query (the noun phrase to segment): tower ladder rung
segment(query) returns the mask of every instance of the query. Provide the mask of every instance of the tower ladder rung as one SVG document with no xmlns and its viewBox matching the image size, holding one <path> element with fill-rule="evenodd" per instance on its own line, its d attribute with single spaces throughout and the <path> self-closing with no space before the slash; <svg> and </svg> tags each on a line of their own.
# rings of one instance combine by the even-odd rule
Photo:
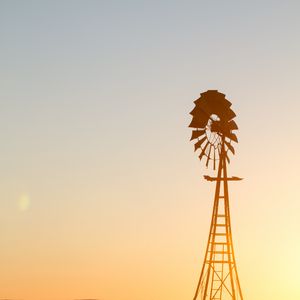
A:
<svg viewBox="0 0 300 300">
<path fill-rule="evenodd" d="M 228 244 L 229 246 L 230 242 L 210 242 L 211 244 L 220 245 L 227 245 Z"/>
<path fill-rule="evenodd" d="M 235 262 L 231 261 L 226 260 L 228 261 L 222 260 L 213 260 L 211 261 L 206 261 L 206 263 L 220 263 L 224 264 L 222 263 L 235 264 L 233 263 Z"/>
<path fill-rule="evenodd" d="M 208 252 L 211 252 L 217 254 L 231 254 L 231 252 L 223 251 L 213 251 L 209 250 Z"/>
</svg>

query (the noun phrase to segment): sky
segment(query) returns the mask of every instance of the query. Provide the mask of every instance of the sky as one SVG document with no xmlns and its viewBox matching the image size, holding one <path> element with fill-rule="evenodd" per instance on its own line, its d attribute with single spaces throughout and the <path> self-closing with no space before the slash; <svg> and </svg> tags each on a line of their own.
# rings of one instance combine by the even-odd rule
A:
<svg viewBox="0 0 300 300">
<path fill-rule="evenodd" d="M 300 5 L 298 1 L 133 1 L 77 1 L 15 1 L 2 0 L 0 4 L 0 141 L 0 298 L 31 300 L 69 300 L 83 298 L 114 300 L 192 299 L 199 275 L 208 235 L 214 189 L 213 184 L 204 181 L 202 175 L 214 173 L 199 161 L 190 142 L 189 115 L 199 94 L 209 89 L 216 89 L 225 94 L 237 116 L 239 145 L 229 167 L 229 175 L 244 177 L 244 181 L 230 184 L 233 237 L 240 281 L 245 299 L 299 300 L 300 296 L 299 271 L 300 265 L 300 193 L 299 189 L 300 109 L 300 62 L 299 15 Z"/>
</svg>

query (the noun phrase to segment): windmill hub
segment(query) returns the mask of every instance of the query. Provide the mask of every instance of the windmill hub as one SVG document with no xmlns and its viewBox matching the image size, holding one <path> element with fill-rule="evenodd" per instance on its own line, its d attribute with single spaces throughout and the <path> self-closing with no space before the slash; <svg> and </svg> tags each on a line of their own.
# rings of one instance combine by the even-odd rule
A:
<svg viewBox="0 0 300 300">
<path fill-rule="evenodd" d="M 222 133 L 222 126 L 221 121 L 212 121 L 210 129 L 211 129 L 211 132 Z"/>
</svg>

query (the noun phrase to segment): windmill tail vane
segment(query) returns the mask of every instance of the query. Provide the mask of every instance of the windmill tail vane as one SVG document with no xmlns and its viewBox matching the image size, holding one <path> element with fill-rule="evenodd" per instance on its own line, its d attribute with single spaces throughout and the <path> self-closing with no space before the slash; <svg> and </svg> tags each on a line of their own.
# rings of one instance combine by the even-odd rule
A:
<svg viewBox="0 0 300 300">
<path fill-rule="evenodd" d="M 199 160 L 205 160 L 206 167 L 212 166 L 217 172 L 216 177 L 204 176 L 205 180 L 215 182 L 215 191 L 213 208 L 208 241 L 206 248 L 204 260 L 193 300 L 243 300 L 242 292 L 238 275 L 237 267 L 233 245 L 229 204 L 229 199 L 228 182 L 242 180 L 238 177 L 227 177 L 227 165 L 230 161 L 229 155 L 235 153 L 233 144 L 238 142 L 237 136 L 233 131 L 239 129 L 234 119 L 236 115 L 231 108 L 231 104 L 225 97 L 225 95 L 215 90 L 209 90 L 200 94 L 200 98 L 194 101 L 195 105 L 194 109 L 190 113 L 193 117 L 189 127 L 193 128 L 191 139 L 192 141 L 196 140 L 194 147 L 195 152 L 199 150 Z"/>
</svg>

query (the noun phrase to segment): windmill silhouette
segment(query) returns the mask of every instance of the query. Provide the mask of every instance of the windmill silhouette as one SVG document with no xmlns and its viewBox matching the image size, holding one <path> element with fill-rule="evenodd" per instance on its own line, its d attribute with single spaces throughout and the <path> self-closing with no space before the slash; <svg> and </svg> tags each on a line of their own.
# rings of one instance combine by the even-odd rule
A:
<svg viewBox="0 0 300 300">
<path fill-rule="evenodd" d="M 200 98 L 194 101 L 195 106 L 191 113 L 193 118 L 189 127 L 193 128 L 191 140 L 197 140 L 195 144 L 195 151 L 200 150 L 199 160 L 205 159 L 207 168 L 211 164 L 214 170 L 217 170 L 217 177 L 203 176 L 206 180 L 216 182 L 213 210 L 207 246 L 203 265 L 193 300 L 243 300 L 241 288 L 239 280 L 234 252 L 232 236 L 229 203 L 228 182 L 242 180 L 238 177 L 227 177 L 227 163 L 229 163 L 229 152 L 236 154 L 232 142 L 239 142 L 233 131 L 239 129 L 234 120 L 235 114 L 231 108 L 231 103 L 226 99 L 224 94 L 220 93 L 216 90 L 209 90 L 200 94 Z"/>
</svg>

